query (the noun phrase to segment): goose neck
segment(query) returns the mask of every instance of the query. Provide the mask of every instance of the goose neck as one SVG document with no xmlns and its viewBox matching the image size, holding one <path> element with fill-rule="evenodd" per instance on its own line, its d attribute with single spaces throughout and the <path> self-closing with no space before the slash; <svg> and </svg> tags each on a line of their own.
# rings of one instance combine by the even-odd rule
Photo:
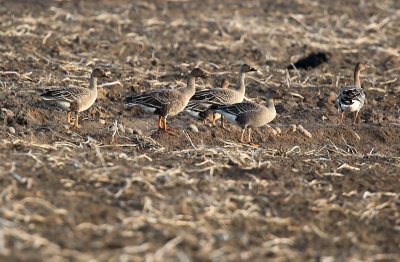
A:
<svg viewBox="0 0 400 262">
<path fill-rule="evenodd" d="M 361 87 L 360 74 L 361 72 L 357 67 L 354 72 L 354 85 L 358 86 L 356 87 Z"/>
<path fill-rule="evenodd" d="M 237 90 L 241 93 L 245 93 L 245 73 L 240 71 L 239 73 L 238 82 L 239 89 Z"/>
<path fill-rule="evenodd" d="M 95 77 L 91 76 L 89 84 L 89 88 L 92 90 L 96 90 L 97 88 L 97 77 Z"/>
<path fill-rule="evenodd" d="M 195 86 L 195 77 L 194 77 L 190 75 L 189 76 L 187 81 L 187 85 L 184 91 L 187 93 L 189 93 L 193 95 L 195 92 L 196 87 Z"/>
</svg>

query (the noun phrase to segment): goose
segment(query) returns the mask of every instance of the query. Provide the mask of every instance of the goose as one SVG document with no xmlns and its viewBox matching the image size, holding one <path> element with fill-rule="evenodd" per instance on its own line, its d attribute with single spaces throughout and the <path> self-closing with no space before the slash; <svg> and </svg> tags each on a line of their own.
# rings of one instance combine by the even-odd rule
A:
<svg viewBox="0 0 400 262">
<path fill-rule="evenodd" d="M 354 116 L 353 125 L 355 125 L 357 120 L 358 115 L 360 110 L 363 106 L 365 101 L 365 95 L 364 91 L 361 86 L 360 73 L 370 66 L 366 63 L 358 62 L 355 67 L 354 72 L 354 85 L 350 86 L 345 86 L 341 88 L 336 99 L 336 105 L 340 114 L 341 112 L 340 119 L 340 124 L 343 124 L 344 117 L 346 112 L 354 112 Z"/>
<path fill-rule="evenodd" d="M 195 101 L 202 104 L 206 107 L 215 104 L 224 105 L 238 103 L 242 102 L 244 98 L 245 94 L 245 74 L 249 72 L 258 71 L 255 68 L 247 64 L 242 64 L 240 67 L 238 79 L 238 84 L 239 88 L 235 90 L 231 89 L 223 88 L 216 88 L 198 91 L 194 95 L 191 99 L 191 101 Z M 213 116 L 213 126 L 216 126 L 216 122 L 217 116 L 215 113 Z M 221 127 L 224 128 L 224 118 L 222 115 L 221 120 Z M 191 110 L 188 107 L 187 110 Z"/>
<path fill-rule="evenodd" d="M 89 88 L 79 87 L 65 87 L 49 90 L 41 95 L 42 98 L 47 101 L 55 101 L 62 109 L 67 111 L 67 120 L 68 124 L 73 124 L 77 128 L 79 128 L 79 113 L 88 109 L 92 106 L 97 98 L 97 79 L 101 77 L 109 78 L 104 71 L 96 67 L 92 72 L 90 77 Z M 71 114 L 73 111 L 75 114 L 75 122 L 73 123 L 71 120 Z"/>
<path fill-rule="evenodd" d="M 252 129 L 260 127 L 265 125 L 271 122 L 277 116 L 276 112 L 273 99 L 267 99 L 266 105 L 248 101 L 234 104 L 230 105 L 219 105 L 215 104 L 210 106 L 210 110 L 213 112 L 218 113 L 225 117 L 229 121 L 242 128 L 241 138 L 240 141 L 244 144 L 244 138 L 246 127 L 248 130 L 248 135 L 247 142 L 251 145 L 251 135 Z"/>
<path fill-rule="evenodd" d="M 174 90 L 166 89 L 158 90 L 136 96 L 131 96 L 126 99 L 127 105 L 128 106 L 138 105 L 143 111 L 153 113 L 159 115 L 158 124 L 159 129 L 168 132 L 167 125 L 167 117 L 176 115 L 180 112 L 186 107 L 189 102 L 190 98 L 195 94 L 195 79 L 198 77 L 205 78 L 209 77 L 209 74 L 201 68 L 194 68 L 189 74 L 186 87 Z"/>
<path fill-rule="evenodd" d="M 218 114 L 213 115 L 208 108 L 210 106 L 195 100 L 190 100 L 185 110 L 185 112 L 190 113 L 188 114 L 194 118 L 201 120 L 204 124 L 206 123 L 208 119 L 216 120 L 220 118 L 222 116 Z M 224 79 L 221 83 L 219 88 L 227 88 L 230 84 L 229 80 L 228 79 Z"/>
</svg>

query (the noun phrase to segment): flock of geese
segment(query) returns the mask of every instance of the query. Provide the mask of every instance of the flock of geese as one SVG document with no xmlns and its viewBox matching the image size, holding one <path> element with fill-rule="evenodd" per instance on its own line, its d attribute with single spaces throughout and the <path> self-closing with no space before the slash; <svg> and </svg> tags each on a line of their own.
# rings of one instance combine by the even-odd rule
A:
<svg viewBox="0 0 400 262">
<path fill-rule="evenodd" d="M 167 127 L 167 117 L 176 115 L 184 110 L 205 123 L 208 118 L 212 118 L 212 124 L 216 127 L 216 120 L 220 117 L 221 127 L 224 128 L 225 119 L 242 128 L 240 142 L 245 143 L 245 131 L 248 130 L 247 143 L 251 143 L 251 135 L 252 129 L 263 126 L 271 122 L 276 116 L 276 112 L 273 99 L 266 97 L 266 103 L 259 103 L 248 101 L 243 101 L 245 96 L 245 77 L 246 73 L 257 71 L 253 66 L 242 64 L 239 71 L 238 82 L 238 89 L 226 89 L 227 81 L 219 88 L 196 91 L 195 78 L 206 78 L 210 75 L 203 69 L 196 67 L 189 74 L 186 87 L 175 89 L 161 89 L 135 96 L 127 97 L 126 106 L 138 106 L 144 111 L 158 115 L 158 128 L 166 132 L 171 131 Z M 62 109 L 67 111 L 67 118 L 68 124 L 74 124 L 75 127 L 79 128 L 79 112 L 85 111 L 93 105 L 97 97 L 97 80 L 101 77 L 108 77 L 103 70 L 96 68 L 92 71 L 88 88 L 78 87 L 66 87 L 54 89 L 46 92 L 41 95 L 44 100 L 55 101 Z M 340 113 L 340 124 L 343 124 L 345 112 L 354 112 L 353 124 L 356 124 L 359 111 L 364 106 L 365 95 L 360 83 L 360 72 L 368 68 L 368 64 L 359 62 L 354 68 L 354 85 L 342 87 L 339 92 L 336 99 L 336 105 Z M 71 121 L 71 112 L 75 112 L 75 122 Z"/>
</svg>

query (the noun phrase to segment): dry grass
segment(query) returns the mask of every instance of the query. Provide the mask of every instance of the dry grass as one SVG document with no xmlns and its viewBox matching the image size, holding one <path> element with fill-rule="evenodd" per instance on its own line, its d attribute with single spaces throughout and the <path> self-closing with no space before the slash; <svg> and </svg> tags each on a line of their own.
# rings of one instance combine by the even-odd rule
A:
<svg viewBox="0 0 400 262">
<path fill-rule="evenodd" d="M 0 35 L 3 39 L 0 70 L 0 174 L 0 258 L 11 260 L 90 261 L 264 261 L 268 259 L 280 261 L 312 260 L 383 261 L 397 260 L 400 253 L 399 175 L 400 171 L 399 108 L 400 64 L 398 47 L 400 20 L 398 1 L 360 2 L 295 1 L 291 4 L 256 1 L 205 4 L 200 1 L 138 1 L 131 3 L 122 0 L 114 3 L 86 1 L 47 1 L 34 3 L 6 2 L 0 9 Z M 268 94 L 276 99 L 279 116 L 271 126 L 255 131 L 255 138 L 262 147 L 256 148 L 236 142 L 240 131 L 231 125 L 231 132 L 199 126 L 200 133 L 188 131 L 185 115 L 171 120 L 181 131 L 174 137 L 154 131 L 155 119 L 124 108 L 122 99 L 130 94 L 158 88 L 177 88 L 185 85 L 185 75 L 193 66 L 201 66 L 214 74 L 211 80 L 198 82 L 198 88 L 211 88 L 223 78 L 236 78 L 237 65 L 242 62 L 253 63 L 261 72 L 249 76 L 247 95 L 249 99 Z M 84 116 L 81 130 L 65 128 L 64 115 L 39 101 L 38 93 L 44 88 L 62 85 L 87 85 L 87 76 L 94 66 L 106 68 L 112 75 L 112 81 L 100 83 L 98 102 Z M 375 67 L 363 77 L 368 99 L 363 116 L 363 124 L 358 127 L 338 127 L 331 97 L 341 85 L 350 83 L 353 63 L 365 59 Z M 330 63 L 311 71 L 285 70 L 285 66 L 312 51 L 330 52 Z"/>
</svg>

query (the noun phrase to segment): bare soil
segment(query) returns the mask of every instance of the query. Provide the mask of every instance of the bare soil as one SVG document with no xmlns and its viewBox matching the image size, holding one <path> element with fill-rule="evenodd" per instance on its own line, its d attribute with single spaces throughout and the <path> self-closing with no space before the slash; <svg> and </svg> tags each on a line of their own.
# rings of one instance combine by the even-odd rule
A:
<svg viewBox="0 0 400 262">
<path fill-rule="evenodd" d="M 400 261 L 400 48 L 400 2 L 395 0 L 367 1 L 190 1 L 29 1 L 2 1 L 0 8 L 0 203 L 0 259 L 6 261 L 297 261 Z M 248 75 L 246 96 L 251 99 L 267 96 L 275 98 L 278 117 L 269 125 L 253 132 L 258 148 L 239 143 L 241 129 L 228 123 L 228 131 L 201 124 L 184 113 L 168 119 L 176 134 L 170 135 L 157 130 L 157 116 L 144 114 L 137 109 L 124 107 L 124 97 L 159 88 L 178 88 L 185 85 L 187 73 L 197 65 L 212 73 L 210 79 L 197 81 L 198 89 L 215 87 L 226 77 L 234 87 L 240 63 L 249 63 L 261 71 Z M 66 125 L 66 113 L 41 100 L 39 95 L 47 88 L 72 85 L 87 86 L 89 73 L 95 65 L 110 72 L 111 79 L 101 79 L 98 98 L 94 106 L 82 114 L 79 129 Z M 346 125 L 339 126 L 334 100 L 339 87 L 352 83 L 352 71 L 357 61 L 366 61 L 373 66 L 361 76 L 367 99 L 357 126 L 351 126 L 351 115 L 346 115 Z M 328 53 L 328 62 L 309 70 L 285 70 L 287 66 L 313 52 Z M 199 131 L 194 131 L 189 124 L 195 125 Z M 310 135 L 301 131 L 300 124 Z"/>
</svg>

